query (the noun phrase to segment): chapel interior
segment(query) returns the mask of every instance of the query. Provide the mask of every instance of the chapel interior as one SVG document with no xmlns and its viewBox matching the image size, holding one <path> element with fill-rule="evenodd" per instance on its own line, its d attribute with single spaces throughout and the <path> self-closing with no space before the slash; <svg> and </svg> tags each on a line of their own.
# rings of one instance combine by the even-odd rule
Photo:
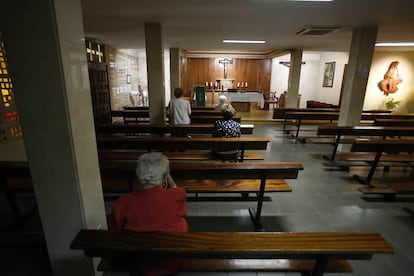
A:
<svg viewBox="0 0 414 276">
<path fill-rule="evenodd" d="M 349 154 L 353 143 L 317 142 L 319 126 L 374 127 L 374 119 L 361 120 L 364 113 L 389 119 L 389 115 L 404 117 L 404 131 L 414 130 L 414 4 L 411 0 L 379 1 L 244 0 L 174 1 L 45 0 L 16 2 L 8 0 L 1 4 L 0 27 L 0 265 L 0 275 L 131 275 L 126 272 L 96 271 L 98 260 L 86 257 L 82 251 L 70 249 L 70 244 L 80 229 L 107 230 L 112 203 L 121 193 L 104 193 L 99 130 L 109 126 L 141 127 L 149 125 L 168 126 L 168 105 L 175 88 L 180 87 L 192 107 L 194 124 L 218 103 L 219 96 L 223 94 L 234 108 L 242 126 L 250 128 L 250 134 L 242 134 L 242 138 L 268 138 L 265 150 L 252 150 L 261 157 L 241 162 L 299 162 L 303 168 L 296 177 L 285 181 L 291 190 L 287 192 L 264 192 L 261 223 L 265 232 L 334 232 L 378 232 L 393 248 L 393 254 L 374 254 L 371 260 L 350 260 L 353 272 L 326 273 L 326 275 L 411 275 L 414 268 L 414 194 L 413 160 L 376 167 L 372 182 L 383 182 L 384 193 L 362 193 L 366 186 L 355 176 L 370 175 L 373 161 L 347 167 L 336 166 L 325 157 L 335 152 Z M 259 191 L 244 196 L 239 193 L 188 193 L 187 218 L 190 232 L 258 232 L 257 225 L 252 224 L 250 209 L 255 207 Z M 302 275 L 299 271 L 264 271 L 181 272 L 177 275 L 245 276 Z M 20 180 L 7 182 L 15 167 L 23 162 L 29 165 L 31 182 Z M 304 113 L 333 113 L 309 119 L 285 119 L 279 112 Z M 389 195 L 388 182 L 404 179 L 404 192 Z M 413 135 L 400 136 L 396 131 L 389 139 L 407 139 L 411 147 Z M 219 160 L 186 160 L 189 167 Z M 158 139 L 165 134 L 144 133 L 143 137 Z M 191 138 L 210 137 L 210 134 L 191 134 Z M 170 155 L 177 156 L 185 150 L 179 149 Z M 223 40 L 245 40 L 228 44 Z M 368 140 L 373 137 L 353 137 Z"/>
</svg>

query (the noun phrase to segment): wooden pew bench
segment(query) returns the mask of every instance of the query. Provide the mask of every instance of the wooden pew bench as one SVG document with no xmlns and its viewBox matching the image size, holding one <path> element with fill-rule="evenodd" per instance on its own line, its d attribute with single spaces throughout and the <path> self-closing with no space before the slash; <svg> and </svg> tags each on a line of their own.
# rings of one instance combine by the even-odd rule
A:
<svg viewBox="0 0 414 276">
<path fill-rule="evenodd" d="M 288 133 L 291 131 L 287 131 L 286 128 L 287 125 L 292 125 L 297 126 L 297 122 L 295 118 L 291 119 L 286 116 L 287 112 L 317 112 L 321 113 L 330 112 L 339 112 L 339 109 L 335 108 L 278 108 L 273 110 L 273 119 L 279 121 L 281 121 L 283 126 L 283 131 L 284 133 Z"/>
<path fill-rule="evenodd" d="M 231 150 L 237 150 L 241 153 L 238 161 L 243 162 L 246 154 L 245 150 L 266 150 L 270 138 L 264 137 L 250 137 L 228 138 L 204 137 L 148 137 L 128 136 L 98 135 L 97 140 L 98 150 L 104 150 L 113 149 L 124 150 L 159 151 L 173 151 L 186 150 L 186 152 L 176 154 L 176 159 L 181 155 L 183 159 L 187 158 L 192 154 L 198 155 L 199 151 L 210 151 L 220 149 L 220 151 Z M 259 158 L 260 156 L 255 153 L 254 158 Z M 189 151 L 196 151 L 193 153 Z"/>
<path fill-rule="evenodd" d="M 261 213 L 265 192 L 289 192 L 291 189 L 284 180 L 289 179 L 296 179 L 300 170 L 303 170 L 302 164 L 295 162 L 254 162 L 232 163 L 210 162 L 170 162 L 170 172 L 177 185 L 186 189 L 188 193 L 240 193 L 251 192 L 256 194 L 257 204 L 257 208 L 249 208 L 249 212 L 253 223 L 257 231 L 262 231 L 264 228 L 261 221 Z M 100 166 L 103 186 L 128 186 L 130 190 L 137 182 L 135 171 L 136 161 L 105 160 L 100 162 Z"/>
<path fill-rule="evenodd" d="M 399 126 L 414 127 L 414 119 L 375 119 L 374 122 L 374 126 Z"/>
<path fill-rule="evenodd" d="M 142 123 L 149 122 L 149 110 L 147 109 L 142 109 L 132 110 L 128 109 L 130 110 L 111 110 L 111 117 L 113 118 L 115 117 L 119 117 L 123 119 L 123 123 L 125 124 L 132 123 Z"/>
<path fill-rule="evenodd" d="M 405 193 L 414 193 L 414 181 L 410 180 L 394 181 L 372 184 L 371 182 L 378 166 L 383 162 L 387 162 L 388 166 L 392 166 L 396 163 L 399 167 L 401 163 L 408 163 L 407 166 L 413 167 L 413 156 L 412 152 L 414 152 L 414 139 L 389 139 L 385 140 L 381 139 L 372 139 L 370 140 L 360 141 L 356 140 L 353 144 L 351 150 L 353 152 L 370 152 L 375 154 L 374 159 L 370 163 L 370 169 L 366 178 L 364 179 L 357 175 L 354 175 L 354 178 L 366 186 L 360 189 L 361 192 L 365 194 L 382 194 L 387 197 L 395 197 L 396 194 Z"/>
<path fill-rule="evenodd" d="M 142 269 L 142 258 L 171 258 L 183 260 L 179 271 L 185 271 L 216 272 L 221 271 L 228 272 L 233 271 L 240 272 L 244 271 L 293 272 L 317 276 L 322 275 L 326 272 L 351 272 L 352 268 L 346 260 L 370 260 L 374 254 L 392 254 L 394 251 L 392 247 L 380 234 L 372 233 L 290 233 L 274 232 L 268 233 L 246 232 L 190 232 L 186 233 L 168 232 L 139 233 L 135 232 L 119 232 L 104 230 L 80 230 L 69 247 L 75 250 L 83 250 L 86 257 L 99 257 L 104 258 L 99 266 L 99 270 L 120 271 L 126 271 L 133 275 L 137 275 Z"/>
<path fill-rule="evenodd" d="M 189 193 L 256 193 L 257 209 L 251 208 L 249 209 L 253 222 L 258 230 L 262 229 L 261 220 L 261 210 L 264 199 L 264 193 L 275 192 L 291 192 L 292 190 L 284 179 L 297 179 L 298 172 L 303 169 L 300 163 L 278 162 L 236 163 L 207 162 L 193 163 L 183 162 L 181 163 L 171 162 L 170 166 L 172 175 L 179 186 L 184 188 Z M 5 194 L 8 203 L 16 219 L 20 220 L 24 218 L 14 196 L 23 189 L 33 191 L 28 162 L 24 161 L 19 162 L 9 161 L 2 161 L 0 164 L 1 181 L 0 186 Z M 131 191 L 137 180 L 135 172 L 136 160 L 132 161 L 118 160 L 107 160 L 100 163 L 101 175 L 104 194 L 114 193 L 123 193 Z"/>
<path fill-rule="evenodd" d="M 339 112 L 305 112 L 286 112 L 285 117 L 287 119 L 293 120 L 295 122 L 296 130 L 296 135 L 294 136 L 296 140 L 301 139 L 305 138 L 299 138 L 299 132 L 303 121 L 316 121 L 314 124 L 319 125 L 325 123 L 332 124 L 333 121 L 337 121 L 339 118 Z M 414 118 L 414 115 L 410 114 L 400 114 L 378 113 L 369 113 L 363 112 L 361 115 L 361 124 L 364 122 L 370 122 L 372 125 L 375 119 L 405 119 Z"/>
<path fill-rule="evenodd" d="M 219 160 L 210 152 L 197 152 L 194 151 L 190 152 L 164 152 L 163 154 L 167 156 L 170 161 L 186 161 L 184 160 L 193 161 L 208 161 Z M 100 160 L 137 160 L 141 155 L 146 153 L 141 151 L 109 149 L 109 150 L 98 150 L 98 156 Z M 245 152 L 242 160 L 263 160 L 264 158 L 261 153 L 253 152 Z"/>
<path fill-rule="evenodd" d="M 124 124 L 133 123 L 149 123 L 149 110 L 111 110 L 111 117 L 113 118 L 115 117 L 122 118 Z M 212 124 L 217 120 L 224 119 L 220 112 L 208 110 L 196 110 L 190 115 L 191 123 L 199 124 L 207 124 L 205 123 Z M 241 118 L 237 116 L 233 116 L 233 120 L 240 122 Z M 165 121 L 169 120 L 165 117 Z"/>
<path fill-rule="evenodd" d="M 404 127 L 362 126 L 347 126 L 329 125 L 324 126 L 318 126 L 317 136 L 332 136 L 330 137 L 323 137 L 309 138 L 308 141 L 312 143 L 317 143 L 328 142 L 329 144 L 333 144 L 333 149 L 332 153 L 330 157 L 324 155 L 324 158 L 331 161 L 335 160 L 336 155 L 339 144 L 352 144 L 355 138 L 363 136 L 371 138 L 376 137 L 384 138 L 390 136 L 395 136 L 399 137 L 408 136 L 414 136 L 414 127 Z M 343 138 L 345 136 L 350 137 L 349 139 Z"/>
<path fill-rule="evenodd" d="M 25 192 L 32 189 L 31 175 L 30 172 L 29 167 L 27 162 L 13 161 L 0 161 L 0 188 L 5 196 L 5 198 L 14 216 L 16 221 L 23 219 L 25 216 L 21 210 L 15 199 L 15 195 L 20 192 Z"/>
<path fill-rule="evenodd" d="M 207 135 L 211 135 L 214 130 L 214 124 L 200 124 L 178 125 L 154 124 L 107 124 L 109 125 L 98 126 L 95 131 L 99 134 L 112 134 L 135 135 L 150 134 L 157 135 L 161 137 L 165 136 L 167 134 L 174 136 L 179 136 L 184 137 L 188 135 L 200 134 Z M 254 126 L 253 124 L 241 124 L 241 134 L 253 134 Z"/>
<path fill-rule="evenodd" d="M 216 121 L 224 119 L 222 115 L 192 115 L 190 116 L 191 122 L 191 124 L 214 124 Z M 235 116 L 233 116 L 232 120 L 239 122 L 240 124 L 241 120 L 241 117 Z"/>
</svg>

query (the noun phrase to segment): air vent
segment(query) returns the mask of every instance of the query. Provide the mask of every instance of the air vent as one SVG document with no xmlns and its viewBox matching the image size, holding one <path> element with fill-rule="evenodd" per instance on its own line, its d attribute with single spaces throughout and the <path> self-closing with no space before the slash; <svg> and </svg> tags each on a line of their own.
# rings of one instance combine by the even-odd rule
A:
<svg viewBox="0 0 414 276">
<path fill-rule="evenodd" d="M 296 35 L 300 35 L 305 36 L 303 35 L 316 36 L 324 36 L 337 31 L 341 30 L 341 27 L 327 26 L 318 27 L 312 26 L 314 27 L 305 27 L 296 32 Z"/>
</svg>

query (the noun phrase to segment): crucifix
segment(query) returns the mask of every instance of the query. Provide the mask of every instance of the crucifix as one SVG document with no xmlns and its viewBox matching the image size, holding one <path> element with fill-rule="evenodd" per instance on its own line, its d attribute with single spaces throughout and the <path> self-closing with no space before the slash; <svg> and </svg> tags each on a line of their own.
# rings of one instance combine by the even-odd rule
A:
<svg viewBox="0 0 414 276">
<path fill-rule="evenodd" d="M 224 68 L 224 79 L 227 79 L 227 64 L 233 64 L 233 60 L 232 59 L 228 59 L 227 58 L 219 60 L 219 63 L 222 64 L 223 64 Z"/>
</svg>

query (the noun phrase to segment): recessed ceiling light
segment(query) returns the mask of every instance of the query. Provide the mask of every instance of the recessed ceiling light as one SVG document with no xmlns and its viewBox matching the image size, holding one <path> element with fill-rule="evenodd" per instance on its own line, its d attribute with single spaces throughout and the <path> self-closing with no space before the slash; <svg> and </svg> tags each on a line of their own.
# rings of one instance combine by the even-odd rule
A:
<svg viewBox="0 0 414 276">
<path fill-rule="evenodd" d="M 375 46 L 386 47 L 412 47 L 414 46 L 414 42 L 390 42 L 388 43 L 376 43 Z"/>
<path fill-rule="evenodd" d="M 226 39 L 222 41 L 224 42 L 222 43 L 237 43 L 254 44 L 262 44 L 267 42 L 264 40 L 234 40 Z"/>
</svg>

